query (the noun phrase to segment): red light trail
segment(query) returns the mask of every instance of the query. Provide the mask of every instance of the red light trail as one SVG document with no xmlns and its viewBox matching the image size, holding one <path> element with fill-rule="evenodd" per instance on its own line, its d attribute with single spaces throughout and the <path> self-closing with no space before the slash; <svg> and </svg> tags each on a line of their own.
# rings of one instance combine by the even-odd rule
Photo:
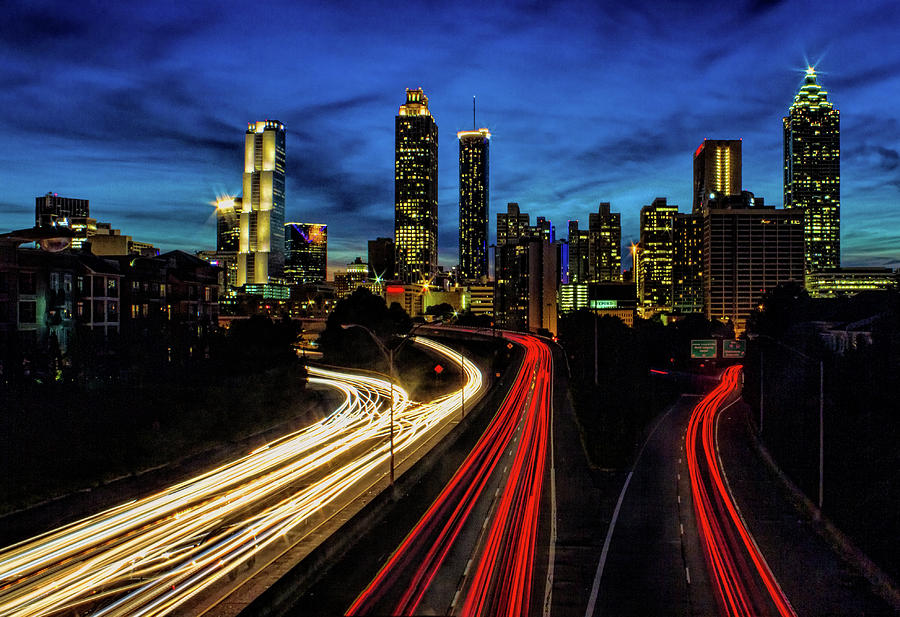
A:
<svg viewBox="0 0 900 617">
<path fill-rule="evenodd" d="M 474 573 L 466 590 L 461 615 L 519 615 L 527 612 L 530 606 L 540 505 L 548 451 L 551 397 L 552 357 L 548 345 L 533 337 L 508 334 L 506 338 L 525 347 L 525 358 L 512 387 L 483 435 L 441 493 L 381 569 L 348 610 L 348 614 L 359 615 L 388 612 L 397 615 L 414 614 L 500 461 L 521 423 L 522 432 L 510 470 Z"/>
<path fill-rule="evenodd" d="M 690 476 L 694 508 L 698 529 L 712 584 L 722 614 L 730 616 L 751 616 L 771 614 L 773 609 L 781 617 L 795 616 L 793 609 L 778 584 L 745 525 L 729 491 L 719 462 L 715 440 L 716 422 L 725 402 L 738 392 L 742 366 L 737 365 L 726 369 L 719 385 L 698 403 L 693 411 L 688 425 L 685 448 Z"/>
</svg>

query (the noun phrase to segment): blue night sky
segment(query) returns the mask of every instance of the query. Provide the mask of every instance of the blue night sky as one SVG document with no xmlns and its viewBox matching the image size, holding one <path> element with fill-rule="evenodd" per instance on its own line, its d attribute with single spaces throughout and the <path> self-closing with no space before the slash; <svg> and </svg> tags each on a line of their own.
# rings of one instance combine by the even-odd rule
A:
<svg viewBox="0 0 900 617">
<path fill-rule="evenodd" d="M 440 255 L 445 267 L 457 263 L 458 174 L 456 130 L 471 128 L 471 96 L 478 95 L 478 124 L 491 129 L 491 235 L 495 233 L 496 213 L 515 200 L 533 217 L 547 215 L 564 237 L 567 219 L 586 220 L 603 200 L 622 214 L 624 244 L 637 239 L 639 209 L 659 195 L 689 211 L 693 152 L 704 138 L 743 138 L 743 186 L 771 204 L 782 204 L 782 119 L 799 87 L 806 60 L 817 65 L 822 83 L 842 114 L 842 236 L 844 265 L 900 265 L 900 44 L 900 2 L 764 2 L 751 2 L 491 3 L 349 3 L 109 2 L 5 3 L 0 31 L 0 103 L 2 107 L 0 231 L 32 226 L 34 197 L 49 191 L 90 200 L 94 217 L 165 250 L 215 248 L 213 199 L 219 194 L 240 192 L 243 136 L 248 120 L 279 119 L 287 128 L 287 220 L 326 223 L 329 227 L 329 262 L 333 270 L 366 253 L 366 239 L 393 235 L 393 125 L 406 87 L 424 87 L 440 130 Z"/>
</svg>

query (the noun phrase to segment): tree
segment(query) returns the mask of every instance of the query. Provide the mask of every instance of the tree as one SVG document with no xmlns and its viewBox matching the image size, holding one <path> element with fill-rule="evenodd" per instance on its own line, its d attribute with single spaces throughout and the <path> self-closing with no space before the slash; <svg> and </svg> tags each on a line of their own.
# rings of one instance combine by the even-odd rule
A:
<svg viewBox="0 0 900 617">
<path fill-rule="evenodd" d="M 226 337 L 226 353 L 219 359 L 243 372 L 247 373 L 296 362 L 297 356 L 293 346 L 299 334 L 299 325 L 289 319 L 273 320 L 266 316 L 254 315 L 248 319 L 233 321 Z"/>
<path fill-rule="evenodd" d="M 366 332 L 358 328 L 343 329 L 343 325 L 354 324 L 366 327 L 383 341 L 387 341 L 391 336 L 408 332 L 412 324 L 408 314 L 398 303 L 393 303 L 388 309 L 383 298 L 374 295 L 366 288 L 358 288 L 349 296 L 339 301 L 327 320 L 326 327 L 320 337 L 320 347 L 328 361 L 338 363 L 359 365 L 377 362 L 381 355 L 374 343 Z"/>
<path fill-rule="evenodd" d="M 455 312 L 453 306 L 446 302 L 440 304 L 428 306 L 424 314 L 447 318 Z"/>
</svg>

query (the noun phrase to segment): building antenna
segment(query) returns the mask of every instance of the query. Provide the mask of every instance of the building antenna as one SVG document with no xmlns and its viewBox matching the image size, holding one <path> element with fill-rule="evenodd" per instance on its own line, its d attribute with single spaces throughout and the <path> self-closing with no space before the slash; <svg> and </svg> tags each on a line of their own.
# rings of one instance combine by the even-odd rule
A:
<svg viewBox="0 0 900 617">
<path fill-rule="evenodd" d="M 475 98 L 476 98 L 473 94 L 473 130 L 477 130 L 477 126 L 475 110 Z"/>
</svg>

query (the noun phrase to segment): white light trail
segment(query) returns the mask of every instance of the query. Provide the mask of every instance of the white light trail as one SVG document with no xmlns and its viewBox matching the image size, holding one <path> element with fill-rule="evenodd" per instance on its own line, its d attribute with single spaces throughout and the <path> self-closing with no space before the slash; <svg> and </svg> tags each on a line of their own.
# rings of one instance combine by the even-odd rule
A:
<svg viewBox="0 0 900 617">
<path fill-rule="evenodd" d="M 234 574 L 237 568 L 302 524 L 313 520 L 326 507 L 339 507 L 364 493 L 387 474 L 390 382 L 380 378 L 310 367 L 310 383 L 342 391 L 343 403 L 324 420 L 272 442 L 239 459 L 150 496 L 127 503 L 0 550 L 0 616 L 38 616 L 64 611 L 92 609 L 94 615 L 166 615 L 223 577 Z M 411 402 L 405 389 L 394 387 L 395 455 L 400 462 L 459 412 L 459 390 L 426 403 Z M 475 399 L 484 386 L 480 369 L 465 359 L 465 400 Z M 415 342 L 458 364 L 459 352 L 418 336 Z"/>
</svg>

